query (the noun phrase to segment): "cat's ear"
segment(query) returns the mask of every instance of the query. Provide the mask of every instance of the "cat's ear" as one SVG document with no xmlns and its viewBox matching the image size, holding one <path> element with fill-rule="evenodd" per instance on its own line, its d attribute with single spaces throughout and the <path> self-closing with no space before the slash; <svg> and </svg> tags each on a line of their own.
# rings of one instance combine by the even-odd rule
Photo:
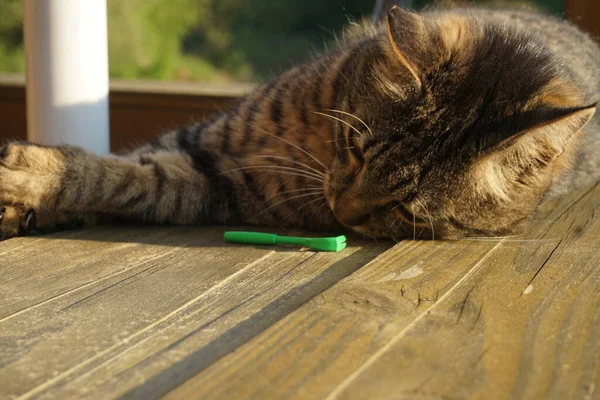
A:
<svg viewBox="0 0 600 400">
<path fill-rule="evenodd" d="M 388 12 L 388 36 L 395 54 L 400 62 L 413 76 L 418 86 L 421 86 L 421 79 L 420 64 L 416 55 L 421 52 L 422 44 L 419 43 L 419 38 L 422 38 L 425 31 L 425 22 L 423 18 L 417 14 L 403 10 L 399 6 L 395 6 Z"/>
<path fill-rule="evenodd" d="M 400 1 L 398 0 L 376 0 L 376 4 L 373 13 L 372 18 L 374 23 L 382 22 L 386 19 L 389 11 L 392 7 L 397 6 Z M 403 2 L 406 3 L 406 1 Z"/>
<path fill-rule="evenodd" d="M 424 76 L 430 68 L 442 62 L 456 44 L 463 29 L 463 22 L 458 18 L 446 21 L 435 21 L 415 13 L 404 10 L 395 5 L 389 12 L 387 24 L 389 40 L 396 57 L 414 78 L 416 85 L 420 87 Z"/>
<path fill-rule="evenodd" d="M 573 110 L 559 110 L 554 112 L 554 119 L 550 119 L 514 135 L 494 146 L 472 166 L 473 180 L 477 191 L 487 196 L 492 195 L 500 199 L 509 200 L 511 196 L 511 188 L 517 183 L 531 188 L 544 186 L 552 175 L 553 170 L 545 168 L 551 164 L 563 168 L 568 166 L 570 158 L 559 159 L 578 132 L 582 130 L 591 119 L 596 111 L 596 105 Z M 573 150 L 569 152 L 570 156 L 574 154 Z"/>
<path fill-rule="evenodd" d="M 596 111 L 596 104 L 587 107 L 533 110 L 523 118 L 526 122 L 521 122 L 517 133 L 502 141 L 495 148 L 499 151 L 512 148 L 519 147 L 522 154 L 532 153 L 531 156 L 542 157 L 546 162 L 550 162 L 563 154 L 571 139 L 589 123 Z"/>
</svg>

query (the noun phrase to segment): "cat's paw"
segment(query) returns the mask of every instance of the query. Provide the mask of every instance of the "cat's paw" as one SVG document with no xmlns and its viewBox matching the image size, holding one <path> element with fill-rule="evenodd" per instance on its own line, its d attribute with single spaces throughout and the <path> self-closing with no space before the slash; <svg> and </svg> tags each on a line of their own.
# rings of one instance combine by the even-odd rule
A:
<svg viewBox="0 0 600 400">
<path fill-rule="evenodd" d="M 91 213 L 85 214 L 74 213 L 55 211 L 43 208 L 35 209 L 21 205 L 7 204 L 0 203 L 0 241 L 20 236 L 51 233 L 66 230 L 76 229 L 97 224 L 100 219 L 100 215 Z M 111 220 L 108 216 L 103 220 Z"/>
<path fill-rule="evenodd" d="M 24 236 L 35 232 L 36 224 L 36 215 L 34 210 L 22 206 L 8 205 L 0 204 L 0 240 L 4 240 L 18 236 Z"/>
<path fill-rule="evenodd" d="M 34 208 L 45 204 L 52 194 L 56 193 L 60 185 L 61 176 L 64 170 L 64 157 L 60 148 L 41 146 L 24 142 L 11 142 L 0 147 L 0 201 L 9 204 L 22 204 Z"/>
<path fill-rule="evenodd" d="M 39 146 L 26 142 L 9 142 L 0 146 L 0 167 L 11 169 L 20 169 L 26 167 L 34 161 L 29 153 L 30 153 L 29 148 L 34 148 Z"/>
</svg>

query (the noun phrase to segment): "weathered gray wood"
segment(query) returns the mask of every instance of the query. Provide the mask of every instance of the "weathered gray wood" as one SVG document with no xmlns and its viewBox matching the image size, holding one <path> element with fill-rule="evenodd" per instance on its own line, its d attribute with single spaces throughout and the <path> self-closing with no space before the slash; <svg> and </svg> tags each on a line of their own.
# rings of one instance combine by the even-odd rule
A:
<svg viewBox="0 0 600 400">
<path fill-rule="evenodd" d="M 401 243 L 348 278 L 323 293 L 246 344 L 168 394 L 165 398 L 240 399 L 260 398 L 429 399 L 517 398 L 595 399 L 600 385 L 600 251 L 598 246 L 600 234 L 600 187 L 596 186 L 565 199 L 546 204 L 528 233 L 518 238 L 506 238 L 492 241 Z"/>
<path fill-rule="evenodd" d="M 168 228 L 102 228 L 47 237 L 10 240 L 0 245 L 0 397 L 43 398 L 153 398 L 170 391 L 165 398 L 390 398 L 476 398 L 489 397 L 490 393 L 499 398 L 594 398 L 600 385 L 600 252 L 598 248 L 600 191 L 598 186 L 545 206 L 525 236 L 488 241 L 434 242 L 403 242 L 361 267 L 387 247 L 386 243 L 361 245 L 338 255 L 281 249 L 230 246 L 221 241 L 222 229 Z"/>
<path fill-rule="evenodd" d="M 415 394 L 441 398 L 488 399 L 492 393 L 495 398 L 539 399 L 599 399 L 600 359 L 600 253 L 598 246 L 600 231 L 600 185 L 580 197 L 575 197 L 573 207 L 566 210 L 555 210 L 529 232 L 527 241 L 504 242 L 493 257 L 486 259 L 472 277 L 436 305 L 427 317 L 406 328 L 351 375 L 332 393 L 331 398 L 354 399 L 385 399 L 392 388 L 406 399 Z"/>
<path fill-rule="evenodd" d="M 316 295 L 350 274 L 390 245 L 384 244 L 352 247 L 340 253 L 317 253 L 279 248 L 233 246 L 221 242 L 222 229 L 170 228 L 101 228 L 40 238 L 20 239 L 0 244 L 2 256 L 0 342 L 0 398 L 15 396 L 20 398 L 117 397 L 152 379 L 158 379 L 156 385 L 148 387 L 151 393 L 166 391 L 238 347 Z"/>
<path fill-rule="evenodd" d="M 91 284 L 98 284 L 100 280 L 121 276 L 125 279 L 135 267 L 153 259 L 158 259 L 180 247 L 202 244 L 208 232 L 192 235 L 185 235 L 190 229 L 183 228 L 170 228 L 160 229 L 145 227 L 123 230 L 118 228 L 89 230 L 83 235 L 77 231 L 66 232 L 45 237 L 18 238 L 0 243 L 0 321 L 13 317 L 22 310 L 74 290 L 81 290 Z M 213 232 L 210 236 L 217 237 Z M 175 237 L 171 239 L 169 233 Z"/>
<path fill-rule="evenodd" d="M 446 293 L 496 247 L 498 243 L 480 242 L 454 243 L 438 242 L 433 245 L 425 242 L 405 242 L 372 262 L 349 278 L 327 291 L 262 334 L 247 345 L 217 363 L 173 392 L 168 398 L 237 399 L 264 398 L 323 398 L 350 373 L 358 368 L 375 350 L 384 346 L 398 330 L 427 314 L 438 298 Z"/>
</svg>

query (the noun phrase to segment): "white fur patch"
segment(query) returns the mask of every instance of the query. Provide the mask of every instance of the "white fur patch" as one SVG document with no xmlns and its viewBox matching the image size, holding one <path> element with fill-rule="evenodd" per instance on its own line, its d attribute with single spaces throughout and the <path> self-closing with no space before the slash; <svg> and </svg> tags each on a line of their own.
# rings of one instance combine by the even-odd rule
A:
<svg viewBox="0 0 600 400">
<path fill-rule="evenodd" d="M 506 168 L 501 167 L 499 161 L 500 156 L 494 155 L 476 164 L 473 170 L 473 176 L 476 192 L 485 197 L 491 195 L 501 200 L 506 201 L 510 201 L 509 190 L 509 180 L 507 174 Z"/>
<path fill-rule="evenodd" d="M 577 112 L 565 118 L 521 134 L 509 147 L 486 157 L 475 164 L 472 170 L 472 175 L 477 193 L 486 197 L 490 196 L 502 201 L 510 201 L 512 192 L 517 193 L 514 189 L 520 186 L 519 179 L 522 175 L 524 170 L 531 170 L 530 174 L 526 176 L 528 184 L 536 185 L 546 177 L 540 171 L 536 171 L 539 167 L 539 161 L 543 158 L 551 158 L 550 162 L 562 155 L 570 142 L 592 117 L 596 109 L 589 109 Z"/>
</svg>

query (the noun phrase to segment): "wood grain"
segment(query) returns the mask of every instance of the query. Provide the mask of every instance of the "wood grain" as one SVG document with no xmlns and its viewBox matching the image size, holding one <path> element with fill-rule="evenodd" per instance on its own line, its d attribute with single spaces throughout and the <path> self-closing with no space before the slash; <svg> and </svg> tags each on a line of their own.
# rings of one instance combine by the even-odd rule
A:
<svg viewBox="0 0 600 400">
<path fill-rule="evenodd" d="M 518 398 L 595 399 L 600 387 L 600 253 L 598 246 L 600 231 L 600 187 L 596 186 L 544 206 L 530 230 L 523 237 L 489 241 L 401 243 L 348 278 L 326 291 L 243 346 L 168 394 L 167 399 L 335 398 L 352 399 L 439 399 Z"/>
<path fill-rule="evenodd" d="M 340 253 L 318 253 L 275 248 L 234 246 L 222 243 L 222 228 L 134 228 L 112 227 L 4 242 L 0 244 L 0 292 L 2 296 L 0 304 L 0 398 L 113 398 L 125 394 L 146 382 L 154 382 L 140 387 L 135 397 L 144 398 L 170 389 L 235 349 L 316 295 L 350 274 L 387 248 L 389 244 L 363 246 L 360 242 Z"/>
<path fill-rule="evenodd" d="M 493 258 L 487 258 L 476 274 L 436 306 L 432 313 L 397 337 L 351 375 L 332 393 L 331 398 L 371 399 L 386 398 L 385 387 L 406 398 L 416 395 L 441 398 L 482 399 L 489 397 L 527 399 L 597 399 L 600 360 L 600 254 L 597 247 L 600 219 L 596 211 L 600 205 L 600 187 L 596 187 L 575 200 L 573 207 L 555 209 L 530 231 L 525 242 L 503 242 Z M 460 306 L 462 317 L 457 320 L 451 318 Z"/>
<path fill-rule="evenodd" d="M 311 398 L 422 399 L 520 398 L 593 399 L 598 397 L 600 362 L 599 231 L 600 186 L 545 205 L 526 236 L 489 241 L 431 242 L 403 242 L 378 256 L 388 244 L 360 243 L 339 255 L 280 249 L 228 246 L 221 241 L 222 228 L 107 227 L 35 238 L 21 238 L 0 243 L 0 398 L 155 398 L 165 393 L 165 398 L 241 399 L 250 398 Z"/>
</svg>

